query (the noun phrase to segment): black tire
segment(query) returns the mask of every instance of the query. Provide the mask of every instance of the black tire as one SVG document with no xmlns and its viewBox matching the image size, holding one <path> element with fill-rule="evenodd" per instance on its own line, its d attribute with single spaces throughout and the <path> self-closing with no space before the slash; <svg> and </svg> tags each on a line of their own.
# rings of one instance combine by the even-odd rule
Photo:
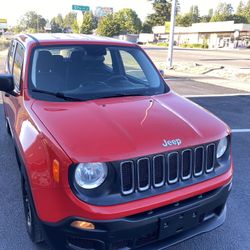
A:
<svg viewBox="0 0 250 250">
<path fill-rule="evenodd" d="M 23 177 L 22 178 L 22 192 L 24 208 L 25 217 L 26 227 L 28 233 L 33 243 L 40 243 L 44 241 L 44 237 L 42 229 L 39 221 L 36 214 L 32 198 L 29 192 L 29 188 Z"/>
</svg>

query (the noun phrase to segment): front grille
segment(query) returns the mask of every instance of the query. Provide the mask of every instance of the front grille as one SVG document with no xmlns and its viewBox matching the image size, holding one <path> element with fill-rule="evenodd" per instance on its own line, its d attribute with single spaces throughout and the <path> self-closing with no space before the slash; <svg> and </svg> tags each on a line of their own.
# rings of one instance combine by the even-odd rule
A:
<svg viewBox="0 0 250 250">
<path fill-rule="evenodd" d="M 215 167 L 215 157 L 216 147 L 214 143 L 207 145 L 203 145 L 190 149 L 185 149 L 178 151 L 144 157 L 134 160 L 125 161 L 120 163 L 121 183 L 121 192 L 124 196 L 135 192 L 136 191 L 143 192 L 150 189 L 159 188 L 164 186 L 170 186 L 180 182 L 184 183 L 191 179 L 198 179 L 198 178 L 208 174 L 212 174 Z"/>
<path fill-rule="evenodd" d="M 165 162 L 164 155 L 158 155 L 153 157 L 153 181 L 154 187 L 160 187 L 164 185 L 165 179 Z"/>
<path fill-rule="evenodd" d="M 190 178 L 192 173 L 192 151 L 189 149 L 182 151 L 182 160 L 181 164 L 182 164 L 181 174 L 182 174 L 181 176 L 183 180 L 186 180 Z"/>
<path fill-rule="evenodd" d="M 123 194 L 129 194 L 133 192 L 134 190 L 134 174 L 135 168 L 134 170 L 134 165 L 133 161 L 127 161 L 122 163 L 121 172 L 121 176 L 122 190 Z"/>
</svg>

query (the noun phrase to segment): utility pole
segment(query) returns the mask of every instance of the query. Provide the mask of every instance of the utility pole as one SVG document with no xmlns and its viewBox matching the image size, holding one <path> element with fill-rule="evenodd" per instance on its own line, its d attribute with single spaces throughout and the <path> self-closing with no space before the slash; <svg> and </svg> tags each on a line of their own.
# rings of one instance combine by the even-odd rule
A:
<svg viewBox="0 0 250 250">
<path fill-rule="evenodd" d="M 167 61 L 167 67 L 171 69 L 172 68 L 173 54 L 174 38 L 175 19 L 176 13 L 176 4 L 177 0 L 172 0 L 171 17 L 170 29 L 169 40 L 168 56 Z"/>
</svg>

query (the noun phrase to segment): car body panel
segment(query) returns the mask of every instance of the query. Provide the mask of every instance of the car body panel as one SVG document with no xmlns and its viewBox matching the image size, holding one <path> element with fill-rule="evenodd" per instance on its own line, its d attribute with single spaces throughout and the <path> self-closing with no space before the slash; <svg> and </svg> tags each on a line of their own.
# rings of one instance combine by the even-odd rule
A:
<svg viewBox="0 0 250 250">
<path fill-rule="evenodd" d="M 226 125 L 210 114 L 206 112 L 193 103 L 182 98 L 172 92 L 167 94 L 156 96 L 111 98 L 75 103 L 56 103 L 40 101 L 35 101 L 32 106 L 32 110 L 36 113 L 39 118 L 74 162 L 106 162 L 120 160 L 184 148 L 217 140 L 227 135 L 227 129 Z M 172 145 L 167 148 L 162 145 L 164 139 L 171 140 L 178 138 L 182 141 L 181 145 Z M 209 126 L 204 126 L 205 122 Z"/>
</svg>

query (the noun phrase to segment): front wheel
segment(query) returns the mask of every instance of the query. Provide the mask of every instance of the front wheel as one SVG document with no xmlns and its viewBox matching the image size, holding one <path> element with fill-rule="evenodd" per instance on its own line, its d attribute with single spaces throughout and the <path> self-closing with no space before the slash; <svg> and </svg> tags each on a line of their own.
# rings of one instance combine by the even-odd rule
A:
<svg viewBox="0 0 250 250">
<path fill-rule="evenodd" d="M 22 192 L 24 208 L 25 218 L 27 231 L 32 241 L 32 242 L 37 243 L 43 242 L 44 240 L 43 232 L 38 219 L 35 212 L 33 202 L 31 196 L 30 198 L 28 187 L 23 177 L 22 178 Z"/>
</svg>

